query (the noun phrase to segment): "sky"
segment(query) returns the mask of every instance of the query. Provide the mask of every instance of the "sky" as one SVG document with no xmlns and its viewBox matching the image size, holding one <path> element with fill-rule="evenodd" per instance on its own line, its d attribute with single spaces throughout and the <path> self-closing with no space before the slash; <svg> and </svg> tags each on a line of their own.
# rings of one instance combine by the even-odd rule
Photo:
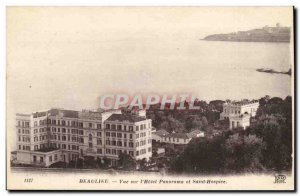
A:
<svg viewBox="0 0 300 196">
<path fill-rule="evenodd" d="M 218 33 L 226 33 L 262 27 L 266 25 L 273 26 L 278 22 L 283 26 L 292 26 L 292 7 L 245 7 L 241 8 L 235 7 L 187 7 L 181 8 L 177 7 L 150 7 L 146 8 L 132 7 L 101 7 L 8 7 L 7 13 L 7 103 L 12 112 L 28 112 L 56 107 L 73 109 L 96 108 L 99 104 L 99 96 L 106 93 L 119 93 L 156 92 L 161 93 L 172 88 L 172 82 L 166 82 L 169 70 L 178 71 L 179 76 L 182 67 L 173 63 L 172 58 L 177 58 L 176 54 L 169 50 L 178 49 L 189 40 L 198 40 L 208 35 Z M 192 55 L 194 51 L 187 51 Z M 181 86 L 184 90 L 186 84 Z"/>
</svg>

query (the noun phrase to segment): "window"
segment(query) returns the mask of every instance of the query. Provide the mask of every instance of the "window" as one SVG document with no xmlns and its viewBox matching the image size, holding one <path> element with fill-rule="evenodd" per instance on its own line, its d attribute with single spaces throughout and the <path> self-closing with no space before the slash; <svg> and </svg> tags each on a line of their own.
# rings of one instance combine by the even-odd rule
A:
<svg viewBox="0 0 300 196">
<path fill-rule="evenodd" d="M 52 156 L 49 156 L 49 162 L 52 162 Z"/>
<path fill-rule="evenodd" d="M 130 139 L 134 138 L 133 137 L 131 133 L 130 135 Z"/>
<path fill-rule="evenodd" d="M 106 154 L 111 154 L 111 150 L 110 149 L 106 149 Z"/>
<path fill-rule="evenodd" d="M 89 141 L 92 141 L 92 134 L 89 134 Z"/>
<path fill-rule="evenodd" d="M 129 147 L 133 147 L 133 142 L 129 142 Z"/>
<path fill-rule="evenodd" d="M 33 162 L 36 162 L 37 161 L 37 157 L 35 156 L 33 156 Z"/>
<path fill-rule="evenodd" d="M 102 154 L 102 149 L 97 149 L 97 153 L 100 154 Z"/>
<path fill-rule="evenodd" d="M 139 131 L 139 126 L 136 126 L 136 131 Z"/>
<path fill-rule="evenodd" d="M 101 139 L 97 139 L 97 145 L 102 145 L 102 140 Z"/>
<path fill-rule="evenodd" d="M 89 128 L 92 128 L 92 123 L 89 123 Z"/>
<path fill-rule="evenodd" d="M 121 125 L 117 125 L 117 130 L 122 130 L 122 126 Z"/>
<path fill-rule="evenodd" d="M 133 126 L 129 126 L 129 131 L 133 131 Z"/>
<path fill-rule="evenodd" d="M 102 135 L 102 133 L 101 132 L 97 132 L 97 137 L 101 137 Z"/>
<path fill-rule="evenodd" d="M 110 140 L 106 140 L 106 145 L 110 145 Z"/>
<path fill-rule="evenodd" d="M 126 138 L 127 138 L 127 134 L 125 132 L 123 137 Z"/>
<path fill-rule="evenodd" d="M 117 146 L 122 146 L 122 142 L 120 141 L 118 141 L 117 144 Z"/>
<path fill-rule="evenodd" d="M 116 133 L 111 133 L 112 138 L 113 137 L 116 137 Z"/>
<path fill-rule="evenodd" d="M 129 151 L 129 155 L 131 156 L 135 156 L 133 154 L 133 151 Z"/>
<path fill-rule="evenodd" d="M 89 148 L 92 148 L 93 146 L 91 142 L 89 144 Z"/>
<path fill-rule="evenodd" d="M 111 128 L 112 130 L 116 130 L 116 125 L 112 125 Z"/>
<path fill-rule="evenodd" d="M 143 125 L 140 125 L 140 130 L 143 130 Z"/>
<path fill-rule="evenodd" d="M 62 137 L 62 141 L 66 141 L 66 136 L 64 134 Z"/>
<path fill-rule="evenodd" d="M 101 129 L 101 124 L 97 124 L 97 129 Z"/>
<path fill-rule="evenodd" d="M 54 155 L 54 160 L 56 161 L 58 157 L 57 158 L 57 154 Z"/>
<path fill-rule="evenodd" d="M 114 149 L 112 149 L 112 154 L 115 155 L 116 155 L 116 150 Z"/>
<path fill-rule="evenodd" d="M 110 124 L 106 124 L 106 129 L 110 129 Z"/>
<path fill-rule="evenodd" d="M 112 141 L 111 144 L 112 146 L 116 146 L 116 141 Z"/>
<path fill-rule="evenodd" d="M 79 138 L 79 143 L 84 143 L 84 139 L 83 138 Z"/>
<path fill-rule="evenodd" d="M 136 156 L 139 156 L 139 151 L 136 151 Z"/>
<path fill-rule="evenodd" d="M 128 130 L 127 129 L 127 126 L 125 124 L 123 127 L 124 131 Z"/>
<path fill-rule="evenodd" d="M 40 163 L 43 163 L 43 157 L 40 157 Z"/>
<path fill-rule="evenodd" d="M 120 138 L 122 138 L 122 133 L 117 133 L 117 137 Z"/>
<path fill-rule="evenodd" d="M 106 137 L 110 137 L 110 132 L 106 132 Z"/>
<path fill-rule="evenodd" d="M 72 142 L 77 142 L 77 139 L 74 135 L 72 138 Z"/>
</svg>

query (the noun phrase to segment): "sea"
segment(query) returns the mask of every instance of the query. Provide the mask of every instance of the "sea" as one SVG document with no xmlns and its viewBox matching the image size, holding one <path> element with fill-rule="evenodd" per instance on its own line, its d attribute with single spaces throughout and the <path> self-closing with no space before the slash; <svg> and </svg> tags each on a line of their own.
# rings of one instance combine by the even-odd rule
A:
<svg viewBox="0 0 300 196">
<path fill-rule="evenodd" d="M 208 41 L 200 40 L 188 46 L 189 53 L 189 63 L 185 63 L 186 71 L 180 71 L 176 77 L 178 80 L 187 81 L 192 88 L 198 91 L 198 96 L 204 100 L 225 99 L 239 100 L 240 99 L 257 99 L 266 95 L 274 96 L 284 98 L 289 95 L 292 95 L 292 76 L 285 74 L 274 74 L 259 72 L 255 70 L 261 68 L 272 69 L 278 71 L 287 71 L 291 68 L 293 71 L 293 64 L 291 48 L 289 43 L 246 42 L 236 42 Z M 188 82 L 185 78 L 189 78 Z"/>
</svg>

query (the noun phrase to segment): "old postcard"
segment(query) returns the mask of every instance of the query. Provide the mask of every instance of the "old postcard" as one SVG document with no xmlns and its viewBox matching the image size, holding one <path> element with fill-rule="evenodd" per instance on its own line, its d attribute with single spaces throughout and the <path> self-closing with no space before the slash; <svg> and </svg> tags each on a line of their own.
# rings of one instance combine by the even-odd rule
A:
<svg viewBox="0 0 300 196">
<path fill-rule="evenodd" d="M 294 90 L 294 46 L 293 7 L 7 7 L 7 166 L 7 190 L 177 190 L 229 190 L 233 191 L 259 190 L 295 191 L 294 108 L 295 103 Z"/>
</svg>

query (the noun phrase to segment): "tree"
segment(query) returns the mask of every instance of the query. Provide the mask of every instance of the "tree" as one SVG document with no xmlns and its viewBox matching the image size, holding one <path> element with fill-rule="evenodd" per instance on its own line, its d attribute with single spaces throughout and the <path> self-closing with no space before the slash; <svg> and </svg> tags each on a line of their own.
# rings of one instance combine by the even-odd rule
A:
<svg viewBox="0 0 300 196">
<path fill-rule="evenodd" d="M 204 138 L 198 138 L 190 142 L 182 154 L 175 158 L 171 162 L 171 171 L 178 173 L 219 173 L 223 171 L 224 163 L 224 144 L 226 136 L 221 134 L 220 136 L 213 137 L 212 139 Z"/>
<path fill-rule="evenodd" d="M 129 155 L 125 153 L 121 153 L 120 155 L 119 153 L 118 167 L 119 167 L 125 170 L 132 170 L 136 168 L 136 161 Z"/>
<path fill-rule="evenodd" d="M 292 165 L 292 113 L 292 98 L 288 95 L 283 101 L 281 98 L 275 97 L 268 100 L 264 105 L 260 105 L 259 109 L 256 116 L 257 123 L 245 131 L 249 134 L 254 134 L 263 139 L 265 144 L 265 148 L 263 151 L 263 157 L 262 162 L 265 167 L 270 170 L 280 171 L 283 170 L 290 170 Z"/>
<path fill-rule="evenodd" d="M 264 144 L 261 138 L 259 138 L 254 135 L 246 135 L 238 133 L 235 134 L 230 136 L 229 137 L 225 142 L 226 158 L 225 168 L 230 171 L 240 172 L 249 171 L 255 171 L 262 170 L 263 168 L 261 163 L 262 153 L 262 152 L 264 148 Z"/>
<path fill-rule="evenodd" d="M 85 156 L 83 161 L 85 169 L 86 168 L 96 168 L 97 166 L 97 164 L 93 156 Z"/>
<path fill-rule="evenodd" d="M 138 166 L 139 164 L 139 169 L 143 171 L 146 171 L 147 169 L 147 161 L 144 157 L 143 159 L 137 161 Z"/>
</svg>

